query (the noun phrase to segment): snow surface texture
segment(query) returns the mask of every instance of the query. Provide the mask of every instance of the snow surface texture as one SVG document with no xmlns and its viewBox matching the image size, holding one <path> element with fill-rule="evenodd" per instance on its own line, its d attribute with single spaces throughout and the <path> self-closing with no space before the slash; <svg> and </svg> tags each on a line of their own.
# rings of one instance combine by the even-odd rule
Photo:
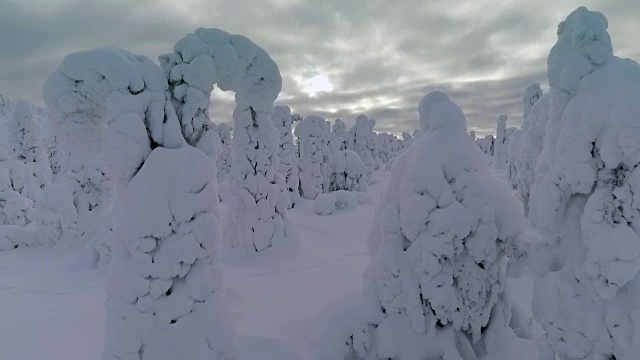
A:
<svg viewBox="0 0 640 360">
<path fill-rule="evenodd" d="M 565 359 L 636 359 L 640 357 L 640 307 L 637 302 L 640 286 L 640 235 L 636 220 L 640 214 L 638 207 L 640 150 L 639 144 L 640 132 L 636 117 L 640 109 L 640 66 L 635 62 L 613 56 L 605 16 L 582 7 L 574 11 L 558 26 L 558 41 L 549 54 L 549 79 L 552 93 L 565 95 L 560 99 L 569 99 L 563 109 L 556 108 L 552 98 L 544 152 L 551 136 L 556 137 L 552 155 L 546 158 L 548 169 L 540 177 L 531 192 L 531 219 L 543 234 L 545 242 L 531 261 L 532 267 L 540 276 L 535 283 L 534 314 L 546 333 L 546 342 L 541 344 L 541 359 L 553 359 L 555 355 Z M 550 125 L 555 125 L 558 134 L 552 135 Z"/>
<path fill-rule="evenodd" d="M 299 187 L 300 182 L 298 164 L 296 154 L 296 148 L 293 142 L 292 123 L 291 111 L 289 107 L 285 106 L 275 106 L 272 118 L 273 123 L 279 135 L 280 140 L 278 152 L 279 162 L 279 172 L 285 179 L 288 191 L 290 196 L 290 200 L 288 208 L 290 208 L 301 203 Z"/>
<path fill-rule="evenodd" d="M 278 158 L 279 138 L 271 120 L 273 104 L 281 89 L 282 81 L 278 67 L 265 51 L 244 36 L 230 34 L 218 29 L 199 28 L 193 33 L 187 35 L 175 44 L 173 53 L 160 56 L 160 62 L 170 80 L 170 91 L 186 140 L 191 144 L 197 144 L 201 135 L 209 126 L 208 110 L 210 94 L 215 83 L 224 91 L 231 90 L 236 93 L 236 107 L 233 113 L 234 125 L 234 135 L 232 139 L 232 151 L 233 161 L 229 181 L 229 195 L 230 216 L 237 220 L 230 223 L 226 230 L 229 248 L 249 253 L 258 252 L 274 247 L 282 247 L 288 244 L 293 233 L 288 224 L 285 213 L 290 198 L 284 179 L 278 172 Z"/>
<path fill-rule="evenodd" d="M 497 121 L 496 140 L 495 138 L 494 150 L 495 148 L 493 166 L 497 169 L 504 169 L 506 165 L 507 139 L 507 127 L 506 129 L 507 116 L 503 114 L 498 117 Z"/>
<path fill-rule="evenodd" d="M 355 123 L 349 131 L 350 135 L 350 139 L 352 144 L 349 148 L 357 153 L 367 167 L 367 178 L 372 180 L 372 175 L 375 170 L 376 165 L 371 146 L 371 138 L 376 134 L 372 131 L 376 122 L 368 118 L 364 115 L 360 115 L 355 119 Z"/>
<path fill-rule="evenodd" d="M 390 183 L 376 211 L 369 240 L 369 246 L 372 264 L 365 282 L 365 299 L 360 303 L 337 310 L 319 344 L 320 357 L 324 359 L 473 359 L 486 353 L 491 354 L 496 343 L 487 339 L 508 329 L 510 306 L 502 295 L 505 285 L 506 253 L 517 255 L 515 241 L 524 226 L 521 204 L 512 197 L 508 188 L 493 175 L 467 134 L 466 121 L 461 109 L 442 92 L 432 92 L 424 97 L 419 106 L 422 134 L 395 163 Z"/>
<path fill-rule="evenodd" d="M 300 149 L 300 190 L 303 197 L 310 200 L 314 200 L 317 196 L 325 191 L 325 183 L 328 178 L 329 155 L 330 151 L 328 145 L 328 135 L 324 125 L 326 122 L 323 118 L 316 116 L 307 116 L 295 127 L 295 135 L 297 136 Z"/>
<path fill-rule="evenodd" d="M 345 150 L 333 154 L 330 159 L 329 184 L 329 191 L 343 190 L 352 191 L 366 191 L 367 185 L 367 168 L 358 154 L 350 150 Z"/>
<path fill-rule="evenodd" d="M 336 210 L 336 197 L 330 194 L 319 194 L 316 198 L 313 203 L 313 212 L 317 215 L 329 215 L 333 214 Z"/>
</svg>

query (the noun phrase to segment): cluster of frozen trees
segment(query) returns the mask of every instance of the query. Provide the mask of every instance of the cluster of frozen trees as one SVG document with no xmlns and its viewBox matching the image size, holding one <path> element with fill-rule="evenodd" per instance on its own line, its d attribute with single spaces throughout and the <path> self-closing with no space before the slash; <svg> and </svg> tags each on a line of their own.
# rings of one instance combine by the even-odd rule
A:
<svg viewBox="0 0 640 360">
<path fill-rule="evenodd" d="M 385 165 L 391 166 L 394 160 L 411 145 L 413 138 L 409 133 L 402 140 L 392 134 L 374 132 L 375 121 L 361 114 L 357 117 L 353 126 L 348 131 L 344 122 L 338 118 L 332 125 L 323 118 L 311 115 L 300 120 L 295 129 L 299 151 L 299 163 L 300 193 L 303 198 L 313 200 L 320 194 L 338 190 L 365 191 L 367 183 L 372 181 L 373 172 Z"/>
<path fill-rule="evenodd" d="M 257 254 L 294 244 L 296 231 L 287 218 L 287 209 L 314 198 L 313 212 L 324 215 L 355 206 L 376 170 L 385 165 L 392 170 L 390 182 L 376 210 L 368 238 L 371 262 L 364 279 L 362 298 L 336 309 L 317 345 L 320 358 L 330 360 L 489 359 L 506 342 L 528 335 L 529 325 L 507 294 L 507 276 L 520 274 L 526 261 L 535 279 L 532 314 L 545 332 L 539 343 L 541 360 L 638 359 L 640 355 L 640 197 L 640 126 L 640 65 L 614 56 L 606 17 L 581 6 L 558 25 L 558 38 L 548 57 L 549 92 L 543 94 L 539 83 L 527 87 L 522 99 L 524 121 L 521 129 L 507 128 L 507 116 L 498 117 L 496 135 L 478 139 L 468 131 L 463 110 L 441 91 L 428 93 L 418 104 L 419 132 L 396 135 L 374 132 L 375 121 L 361 114 L 349 130 L 341 119 L 332 124 L 320 117 L 294 115 L 287 106 L 273 106 L 283 84 L 278 67 L 268 54 L 249 39 L 216 29 L 199 29 L 176 42 L 173 51 L 160 57 L 160 67 L 146 57 L 116 48 L 101 48 L 68 55 L 45 83 L 43 93 L 49 115 L 23 100 L 14 104 L 0 97 L 0 113 L 12 119 L 7 139 L 0 139 L 0 251 L 23 246 L 64 244 L 93 247 L 100 263 L 111 261 L 103 359 L 236 359 L 235 333 L 227 309 L 218 263 L 219 249 Z M 210 96 L 215 86 L 237 93 L 232 127 L 213 123 L 209 117 Z M 523 244 L 525 212 L 543 237 L 538 244 Z M 230 221 L 221 221 L 219 182 L 226 182 L 224 199 Z M 490 167 L 504 170 L 522 203 Z"/>
<path fill-rule="evenodd" d="M 368 242 L 371 262 L 364 281 L 363 298 L 337 308 L 316 348 L 323 359 L 488 359 L 500 351 L 501 343 L 515 341 L 531 332 L 528 323 L 505 295 L 505 276 L 521 274 L 525 260 L 535 280 L 532 313 L 544 331 L 539 343 L 540 360 L 637 359 L 640 355 L 640 231 L 638 227 L 640 182 L 640 131 L 636 122 L 640 104 L 640 64 L 614 56 L 605 16 L 580 6 L 558 26 L 558 39 L 548 56 L 549 91 L 544 95 L 538 83 L 527 88 L 523 97 L 524 122 L 521 130 L 506 129 L 506 117 L 498 120 L 498 135 L 492 142 L 492 167 L 506 168 L 509 180 L 523 202 L 519 203 L 505 184 L 495 177 L 474 142 L 487 154 L 490 142 L 467 135 L 463 112 L 443 93 L 429 93 L 419 104 L 422 134 L 394 164 L 391 182 L 377 209 Z M 523 242 L 524 208 L 543 237 L 536 243 Z"/>
</svg>

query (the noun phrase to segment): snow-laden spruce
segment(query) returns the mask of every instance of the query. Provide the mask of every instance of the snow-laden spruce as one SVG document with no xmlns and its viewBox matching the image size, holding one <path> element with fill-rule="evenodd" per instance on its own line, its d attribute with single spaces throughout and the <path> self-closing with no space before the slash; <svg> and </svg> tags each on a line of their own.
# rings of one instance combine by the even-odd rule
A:
<svg viewBox="0 0 640 360">
<path fill-rule="evenodd" d="M 321 117 L 312 115 L 305 118 L 296 126 L 295 131 L 300 148 L 300 191 L 302 196 L 306 199 L 312 200 L 325 191 L 325 182 L 328 177 L 329 153 L 327 134 L 324 127 L 325 120 Z"/>
<path fill-rule="evenodd" d="M 491 158 L 494 156 L 494 152 L 495 138 L 493 135 L 488 135 L 482 138 L 477 138 L 475 142 L 476 144 L 480 149 L 487 157 Z"/>
<path fill-rule="evenodd" d="M 231 133 L 231 129 L 228 124 L 224 123 L 214 124 L 211 124 L 213 129 L 217 134 L 220 140 L 221 144 L 221 151 L 217 161 L 217 170 L 218 178 L 219 182 L 226 181 L 231 169 L 232 164 L 231 147 L 232 137 Z"/>
<path fill-rule="evenodd" d="M 113 69 L 112 64 L 122 56 L 119 52 L 96 49 L 67 55 L 58 68 L 45 82 L 43 88 L 43 98 L 50 112 L 50 121 L 56 135 L 61 171 L 59 182 L 68 184 L 65 188 L 72 190 L 77 216 L 76 233 L 77 239 L 68 241 L 73 244 L 84 245 L 93 237 L 102 215 L 111 206 L 114 189 L 103 150 L 109 118 L 106 110 L 107 98 L 114 89 L 135 76 L 131 69 Z M 144 87 L 142 83 L 134 83 L 131 88 L 136 89 Z M 59 191 L 63 188 L 57 188 L 49 191 Z M 67 216 L 52 215 L 51 218 Z"/>
<path fill-rule="evenodd" d="M 533 83 L 526 88 L 522 99 L 523 109 L 523 122 L 528 118 L 535 103 L 543 96 L 543 92 L 541 88 L 539 83 Z"/>
<path fill-rule="evenodd" d="M 291 109 L 287 106 L 275 106 L 272 121 L 279 135 L 279 146 L 278 150 L 279 164 L 278 171 L 285 179 L 290 198 L 287 208 L 291 208 L 296 205 L 300 204 L 301 200 L 299 188 L 300 182 L 298 164 L 296 153 L 296 148 L 293 142 L 292 124 Z"/>
<path fill-rule="evenodd" d="M 353 126 L 349 129 L 350 137 L 352 144 L 348 149 L 355 151 L 360 157 L 367 167 L 367 177 L 370 181 L 375 170 L 376 165 L 372 150 L 372 146 L 371 142 L 373 131 L 373 126 L 375 125 L 375 121 L 366 117 L 365 115 L 358 115 Z"/>
<path fill-rule="evenodd" d="M 540 174 L 530 195 L 530 217 L 545 238 L 540 251 L 531 261 L 531 266 L 541 276 L 535 281 L 533 308 L 534 315 L 545 331 L 546 341 L 541 347 L 541 359 L 548 360 L 556 358 L 571 360 L 596 359 L 640 359 L 640 275 L 640 231 L 638 227 L 640 183 L 640 129 L 637 122 L 640 109 L 640 65 L 633 61 L 613 56 L 607 21 L 603 14 L 581 7 L 570 14 L 558 27 L 558 40 L 549 54 L 550 112 L 545 141 L 546 171 Z M 533 111 L 544 100 L 546 96 L 535 105 Z"/>
<path fill-rule="evenodd" d="M 350 191 L 358 191 L 362 192 L 366 191 L 368 181 L 367 174 L 367 167 L 356 152 L 349 150 L 344 150 L 336 153 L 331 156 L 329 164 L 329 191 L 345 190 Z"/>
<path fill-rule="evenodd" d="M 333 154 L 339 151 L 348 150 L 347 137 L 347 131 L 345 123 L 341 119 L 336 119 L 332 127 L 332 136 L 329 143 L 330 152 Z"/>
<path fill-rule="evenodd" d="M 414 137 L 408 132 L 403 132 L 402 135 L 403 140 L 402 141 L 402 146 L 404 150 L 408 149 L 412 144 L 414 140 Z"/>
<path fill-rule="evenodd" d="M 293 233 L 285 213 L 290 198 L 284 179 L 278 172 L 278 159 L 279 137 L 271 121 L 274 102 L 281 90 L 282 79 L 277 65 L 264 50 L 244 36 L 230 34 L 221 30 L 199 28 L 193 33 L 187 35 L 175 44 L 173 53 L 160 56 L 160 62 L 169 78 L 169 88 L 183 132 L 188 143 L 195 145 L 208 126 L 209 97 L 216 83 L 222 91 L 235 91 L 236 106 L 233 113 L 234 125 L 234 135 L 232 139 L 232 167 L 229 176 L 229 216 L 236 221 L 229 222 L 225 232 L 230 248 L 250 253 L 263 251 L 270 248 L 287 246 L 292 240 Z"/>
<path fill-rule="evenodd" d="M 29 195 L 34 193 L 30 172 L 27 168 L 25 162 L 12 158 L 11 146 L 5 142 L 0 142 L 0 250 L 7 250 L 16 248 L 23 245 L 30 246 L 39 244 L 37 228 L 35 222 L 34 202 Z"/>
<path fill-rule="evenodd" d="M 507 127 L 506 129 L 507 116 L 503 114 L 497 118 L 496 136 L 494 146 L 494 155 L 493 164 L 494 168 L 499 169 L 504 169 L 506 165 L 507 138 Z"/>
<path fill-rule="evenodd" d="M 42 192 L 46 186 L 50 184 L 52 175 L 47 152 L 43 139 L 42 128 L 37 117 L 36 108 L 29 102 L 25 100 L 18 100 L 15 105 L 15 110 L 12 124 L 13 128 L 11 138 L 13 141 L 13 157 L 18 160 L 24 162 L 25 181 L 27 188 L 23 194 L 35 202 L 38 202 Z"/>
<path fill-rule="evenodd" d="M 365 300 L 338 310 L 333 316 L 318 345 L 321 359 L 456 359 L 476 359 L 497 350 L 501 342 L 514 336 L 508 327 L 512 308 L 504 297 L 507 254 L 513 251 L 524 222 L 522 207 L 502 182 L 495 177 L 482 156 L 468 136 L 465 117 L 461 109 L 442 92 L 432 92 L 425 96 L 419 106 L 422 134 L 394 165 L 391 181 L 376 211 L 368 243 L 371 256 L 371 264 L 365 284 Z"/>
<path fill-rule="evenodd" d="M 549 101 L 549 96 L 544 96 L 539 84 L 535 83 L 526 88 L 522 99 L 523 107 L 523 124 L 521 130 L 514 133 L 509 141 L 507 153 L 507 171 L 510 182 L 516 190 L 525 207 L 525 212 L 528 213 L 528 208 L 529 192 L 534 180 L 534 171 L 536 167 L 537 161 L 542 149 L 546 127 L 548 121 Z"/>
<path fill-rule="evenodd" d="M 82 73 L 105 82 L 99 89 L 107 91 L 98 103 L 109 129 L 105 145 L 111 176 L 116 180 L 118 192 L 114 211 L 113 236 L 117 243 L 107 287 L 106 318 L 106 337 L 102 356 L 103 360 L 142 359 L 233 359 L 235 350 L 234 335 L 226 309 L 220 276 L 216 266 L 218 245 L 221 240 L 217 206 L 218 201 L 214 154 L 207 154 L 188 145 L 180 131 L 181 127 L 171 103 L 166 100 L 167 82 L 162 70 L 149 59 L 120 49 L 107 48 L 69 55 L 73 59 L 82 59 Z M 45 204 L 61 204 L 69 200 L 52 198 Z M 88 69 L 104 71 L 99 76 Z"/>
</svg>

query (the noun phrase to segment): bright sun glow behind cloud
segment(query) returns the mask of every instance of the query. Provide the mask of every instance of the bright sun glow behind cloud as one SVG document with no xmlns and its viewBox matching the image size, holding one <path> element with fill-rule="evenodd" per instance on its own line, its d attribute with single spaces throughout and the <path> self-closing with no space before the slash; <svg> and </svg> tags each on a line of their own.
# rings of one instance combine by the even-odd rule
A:
<svg viewBox="0 0 640 360">
<path fill-rule="evenodd" d="M 307 93 L 310 97 L 314 97 L 317 93 L 324 92 L 331 92 L 334 88 L 333 84 L 329 80 L 327 76 L 323 75 L 316 75 L 308 79 L 304 80 L 302 90 L 303 92 Z"/>
</svg>

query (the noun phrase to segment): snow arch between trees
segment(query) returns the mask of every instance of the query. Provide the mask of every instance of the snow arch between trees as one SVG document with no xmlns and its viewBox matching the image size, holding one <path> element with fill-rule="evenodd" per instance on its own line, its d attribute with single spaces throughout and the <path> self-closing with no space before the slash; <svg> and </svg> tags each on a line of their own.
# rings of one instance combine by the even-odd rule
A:
<svg viewBox="0 0 640 360">
<path fill-rule="evenodd" d="M 287 207 L 288 199 L 284 179 L 277 173 L 278 163 L 277 153 L 279 139 L 271 120 L 273 105 L 282 87 L 282 79 L 277 65 L 264 50 L 244 36 L 230 34 L 221 30 L 201 28 L 179 40 L 175 45 L 173 53 L 160 56 L 160 62 L 168 77 L 172 101 L 180 119 L 183 133 L 190 144 L 196 146 L 200 138 L 208 129 L 209 124 L 208 111 L 211 93 L 216 83 L 222 91 L 235 91 L 236 107 L 233 113 L 234 129 L 232 148 L 233 163 L 230 176 L 229 197 L 230 216 L 237 220 L 227 228 L 227 237 L 231 248 L 237 248 L 249 252 L 258 252 L 285 241 L 286 235 L 284 212 Z"/>
</svg>

